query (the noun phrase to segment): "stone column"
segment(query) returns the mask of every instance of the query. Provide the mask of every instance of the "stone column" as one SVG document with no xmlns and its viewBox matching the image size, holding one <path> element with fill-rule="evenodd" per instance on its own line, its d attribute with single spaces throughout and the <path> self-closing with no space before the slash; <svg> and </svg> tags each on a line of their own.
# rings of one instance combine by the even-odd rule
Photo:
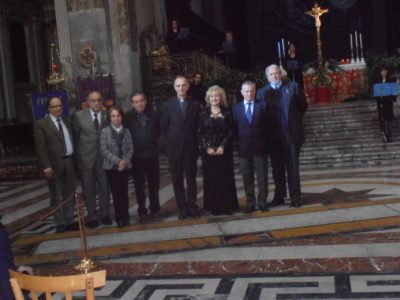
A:
<svg viewBox="0 0 400 300">
<path fill-rule="evenodd" d="M 0 98 L 0 119 L 10 120 L 16 117 L 15 97 L 14 92 L 14 71 L 12 61 L 12 55 L 8 22 L 7 21 L 6 16 L 0 13 L 0 75 L 2 84 L 0 90 L 1 97 Z"/>
<path fill-rule="evenodd" d="M 65 75 L 70 79 L 72 75 L 72 66 L 70 63 L 72 59 L 71 40 L 69 26 L 68 18 L 67 1 L 63 0 L 54 0 L 54 5 L 56 17 L 58 37 L 60 55 L 60 59 L 64 67 L 63 71 Z"/>
<path fill-rule="evenodd" d="M 45 72 L 45 68 L 46 64 L 43 58 L 44 57 L 42 44 L 41 42 L 42 38 L 41 25 L 39 18 L 35 17 L 31 26 L 32 38 L 33 44 L 32 51 L 34 54 L 34 58 L 33 63 L 35 67 L 34 70 L 34 76 L 35 82 L 38 87 L 40 92 L 42 92 L 44 88 Z"/>
</svg>

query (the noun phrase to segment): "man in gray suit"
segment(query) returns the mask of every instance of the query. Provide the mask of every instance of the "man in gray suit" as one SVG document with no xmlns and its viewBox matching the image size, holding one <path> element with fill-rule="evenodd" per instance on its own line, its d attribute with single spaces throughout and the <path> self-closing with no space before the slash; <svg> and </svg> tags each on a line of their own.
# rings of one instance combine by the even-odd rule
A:
<svg viewBox="0 0 400 300">
<path fill-rule="evenodd" d="M 100 91 L 91 91 L 88 96 L 87 102 L 90 107 L 76 112 L 74 120 L 74 129 L 77 146 L 77 157 L 83 192 L 88 214 L 86 223 L 89 228 L 96 228 L 99 224 L 99 216 L 103 225 L 111 225 L 112 221 L 110 215 L 110 193 L 107 178 L 102 166 L 103 160 L 100 149 L 99 139 L 101 129 L 108 125 L 106 113 L 103 109 L 103 99 Z M 96 192 L 98 192 L 99 198 L 99 212 L 97 211 L 96 202 Z"/>
<path fill-rule="evenodd" d="M 63 107 L 62 100 L 58 97 L 50 97 L 47 102 L 49 114 L 45 117 L 34 124 L 34 138 L 37 155 L 44 175 L 48 182 L 50 197 L 50 206 L 55 207 L 68 198 L 74 195 L 75 189 L 75 172 L 73 158 L 74 151 L 73 146 L 72 126 L 68 119 L 62 117 Z M 66 230 L 74 230 L 78 229 L 77 224 L 73 222 L 74 205 L 75 201 L 73 199 L 55 212 L 54 219 L 57 233 Z"/>
</svg>

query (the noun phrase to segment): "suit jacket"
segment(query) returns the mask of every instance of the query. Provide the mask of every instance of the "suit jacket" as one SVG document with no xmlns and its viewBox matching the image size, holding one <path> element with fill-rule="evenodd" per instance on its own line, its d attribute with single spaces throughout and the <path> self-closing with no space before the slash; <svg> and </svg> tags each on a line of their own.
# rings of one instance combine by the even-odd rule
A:
<svg viewBox="0 0 400 300">
<path fill-rule="evenodd" d="M 104 158 L 102 166 L 106 170 L 114 170 L 118 169 L 118 164 L 122 158 L 127 164 L 127 169 L 130 169 L 132 167 L 131 160 L 133 153 L 133 146 L 132 142 L 131 135 L 128 129 L 123 128 L 120 134 L 123 134 L 122 141 L 122 156 L 119 156 L 119 150 L 118 145 L 114 137 L 113 132 L 113 128 L 109 125 L 101 130 L 100 141 L 100 145 L 102 154 Z"/>
<path fill-rule="evenodd" d="M 34 137 L 36 152 L 38 156 L 40 165 L 41 165 L 42 169 L 50 168 L 54 171 L 56 175 L 60 173 L 64 166 L 64 162 L 62 158 L 65 154 L 65 146 L 59 131 L 51 119 L 49 115 L 36 122 L 34 126 Z M 72 126 L 69 120 L 63 117 L 61 117 L 68 130 L 72 144 L 73 146 L 73 135 Z"/>
<path fill-rule="evenodd" d="M 134 152 L 133 159 L 138 158 L 147 158 L 154 157 L 158 156 L 158 140 L 160 133 L 160 123 L 159 114 L 150 107 L 147 107 L 144 113 L 144 117 L 146 118 L 146 124 L 144 128 L 138 117 L 138 115 L 134 108 L 127 112 L 124 117 L 124 126 L 130 130 L 135 151 Z"/>
<path fill-rule="evenodd" d="M 99 141 L 101 129 L 108 126 L 106 112 L 102 110 L 99 115 L 100 117 L 100 128 L 96 132 L 91 114 L 90 109 L 89 108 L 78 111 L 75 114 L 73 125 L 76 143 L 76 151 L 78 163 L 80 167 L 91 168 L 99 155 L 101 166 L 103 158 L 101 154 Z"/>
<path fill-rule="evenodd" d="M 281 88 L 282 90 L 282 96 L 286 99 L 279 98 L 274 96 L 275 92 L 269 83 L 258 91 L 257 95 L 261 97 L 265 100 L 270 116 L 270 132 L 269 136 L 274 139 L 285 133 L 282 130 L 279 120 L 281 113 L 281 108 L 279 101 L 287 100 L 289 104 L 288 111 L 288 130 L 287 134 L 290 142 L 300 145 L 304 142 L 303 117 L 307 109 L 308 105 L 304 94 L 296 82 L 283 81 Z"/>
<path fill-rule="evenodd" d="M 254 104 L 252 121 L 250 124 L 246 116 L 244 101 L 242 101 L 234 105 L 232 109 L 234 121 L 239 141 L 239 157 L 249 157 L 255 155 L 267 155 L 267 108 L 264 102 L 259 100 L 255 100 Z"/>
<path fill-rule="evenodd" d="M 200 105 L 197 101 L 189 99 L 184 99 L 188 102 L 185 115 L 181 110 L 178 98 L 175 97 L 170 99 L 163 105 L 161 117 L 162 126 L 166 139 L 166 154 L 171 159 L 179 159 L 183 157 L 183 153 L 194 156 L 198 155 L 198 144 L 197 137 L 199 114 L 201 109 Z"/>
</svg>

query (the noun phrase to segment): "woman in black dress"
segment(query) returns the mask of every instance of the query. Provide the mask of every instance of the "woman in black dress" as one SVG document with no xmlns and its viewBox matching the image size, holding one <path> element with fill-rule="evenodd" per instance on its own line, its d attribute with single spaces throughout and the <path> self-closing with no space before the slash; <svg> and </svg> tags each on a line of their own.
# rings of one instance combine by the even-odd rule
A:
<svg viewBox="0 0 400 300">
<path fill-rule="evenodd" d="M 396 101 L 396 96 L 390 95 L 386 96 L 376 97 L 377 105 L 378 119 L 380 124 L 380 128 L 383 134 L 383 140 L 388 143 L 392 142 L 392 132 L 393 110 L 393 102 Z M 384 83 L 395 82 L 395 80 L 389 77 L 389 71 L 387 67 L 384 66 L 380 68 L 380 75 L 375 83 Z"/>
<path fill-rule="evenodd" d="M 297 55 L 295 46 L 292 42 L 289 46 L 288 57 L 286 63 L 287 70 L 288 74 L 288 78 L 290 81 L 297 82 L 302 89 L 303 87 L 303 79 L 301 67 L 300 62 Z"/>
<path fill-rule="evenodd" d="M 238 202 L 235 183 L 233 163 L 232 141 L 233 135 L 233 121 L 231 111 L 226 106 L 226 94 L 224 90 L 218 86 L 214 85 L 208 89 L 206 96 L 207 108 L 200 113 L 199 122 L 199 145 L 202 157 L 203 177 L 204 205 L 204 209 L 214 215 L 231 214 L 238 209 Z"/>
</svg>

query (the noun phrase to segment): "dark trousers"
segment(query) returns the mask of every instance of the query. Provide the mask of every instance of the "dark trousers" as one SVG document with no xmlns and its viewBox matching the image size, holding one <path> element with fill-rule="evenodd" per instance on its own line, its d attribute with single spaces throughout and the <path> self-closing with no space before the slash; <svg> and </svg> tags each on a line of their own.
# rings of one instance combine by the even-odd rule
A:
<svg viewBox="0 0 400 300">
<path fill-rule="evenodd" d="M 5 300 L 10 300 L 14 299 L 11 287 L 9 282 L 9 278 L 8 269 L 16 269 L 16 266 L 14 265 L 12 253 L 10 249 L 10 245 L 7 233 L 1 222 L 0 225 L 0 299 Z"/>
<path fill-rule="evenodd" d="M 266 156 L 258 156 L 254 155 L 249 157 L 244 158 L 240 158 L 240 165 L 247 201 L 247 206 L 254 208 L 256 203 L 256 200 L 254 184 L 254 170 L 257 176 L 258 186 L 258 191 L 257 204 L 260 206 L 265 206 L 268 194 L 268 162 Z"/>
<path fill-rule="evenodd" d="M 184 153 L 183 157 L 179 159 L 175 159 L 169 158 L 169 162 L 171 171 L 173 186 L 175 197 L 177 204 L 179 210 L 183 211 L 187 210 L 191 212 L 197 209 L 196 201 L 197 199 L 197 186 L 196 182 L 197 162 L 197 155 L 189 155 Z M 184 185 L 184 177 L 186 180 L 186 192 Z"/>
<path fill-rule="evenodd" d="M 291 202 L 299 201 L 301 194 L 299 167 L 299 160 L 300 148 L 301 146 L 296 143 L 288 142 L 283 139 L 274 141 L 270 156 L 271 158 L 271 163 L 273 170 L 273 175 L 275 186 L 275 193 L 274 198 L 278 199 L 286 197 L 286 172 L 287 176 Z"/>
<path fill-rule="evenodd" d="M 115 214 L 115 221 L 129 221 L 129 206 L 128 187 L 129 171 L 127 170 L 122 171 L 114 170 L 106 170 L 106 174 L 110 188 L 113 199 Z"/>
<path fill-rule="evenodd" d="M 147 179 L 149 194 L 149 200 L 150 204 L 149 208 L 151 213 L 157 213 L 160 209 L 159 195 L 160 181 L 159 164 L 159 160 L 158 155 L 154 157 L 146 158 L 137 158 L 132 161 L 133 167 L 132 171 L 135 185 L 135 190 L 138 206 L 138 214 L 142 215 L 147 213 L 146 202 L 146 193 L 145 189 L 146 179 Z"/>
<path fill-rule="evenodd" d="M 58 174 L 53 178 L 47 179 L 49 189 L 50 199 L 50 203 L 51 207 L 57 206 L 66 199 L 70 197 L 74 198 L 74 194 L 76 186 L 75 182 L 76 178 L 75 168 L 72 157 L 64 158 L 64 167 L 59 174 Z M 66 225 L 70 224 L 74 222 L 73 216 L 75 208 L 75 200 L 71 199 L 70 201 L 65 204 L 65 205 L 55 212 L 54 217 L 55 225 Z"/>
</svg>

